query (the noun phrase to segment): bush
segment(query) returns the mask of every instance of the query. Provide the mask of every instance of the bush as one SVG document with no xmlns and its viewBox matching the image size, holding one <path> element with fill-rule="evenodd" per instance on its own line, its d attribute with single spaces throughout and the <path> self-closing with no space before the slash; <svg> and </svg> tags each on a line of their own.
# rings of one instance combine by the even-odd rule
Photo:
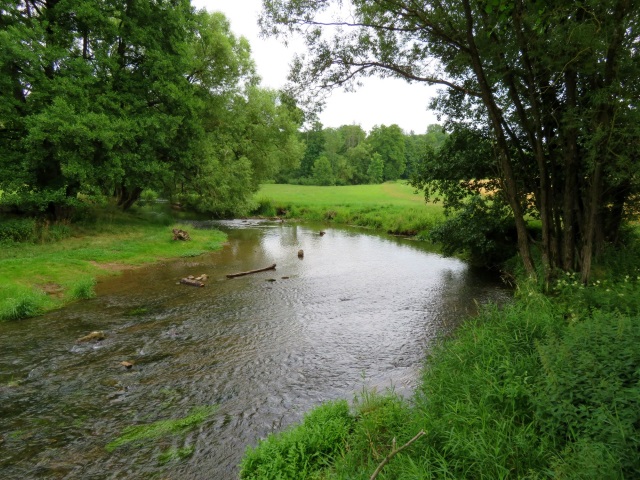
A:
<svg viewBox="0 0 640 480">
<path fill-rule="evenodd" d="M 593 315 L 568 327 L 562 334 L 552 338 L 539 347 L 539 351 L 544 373 L 539 385 L 540 394 L 536 396 L 537 415 L 546 434 L 553 436 L 560 445 L 569 444 L 562 455 L 560 465 L 582 465 L 594 470 L 597 466 L 603 471 L 610 470 L 612 464 L 620 466 L 624 478 L 637 478 L 640 474 L 640 360 L 640 317 L 626 317 L 614 312 L 595 311 Z M 598 444 L 598 455 L 591 454 Z M 595 478 L 582 475 L 574 478 Z"/>
<path fill-rule="evenodd" d="M 33 242 L 36 238 L 36 221 L 32 218 L 27 218 L 23 219 L 7 219 L 0 221 L 0 242 L 4 241 L 15 242 Z"/>
<path fill-rule="evenodd" d="M 496 204 L 492 204 L 478 197 L 474 197 L 454 215 L 449 217 L 442 223 L 433 228 L 430 235 L 431 240 L 442 245 L 444 255 L 452 255 L 458 253 L 467 253 L 471 262 L 477 265 L 486 266 L 495 266 L 515 256 L 517 243 L 513 219 L 504 213 L 503 208 Z"/>
</svg>

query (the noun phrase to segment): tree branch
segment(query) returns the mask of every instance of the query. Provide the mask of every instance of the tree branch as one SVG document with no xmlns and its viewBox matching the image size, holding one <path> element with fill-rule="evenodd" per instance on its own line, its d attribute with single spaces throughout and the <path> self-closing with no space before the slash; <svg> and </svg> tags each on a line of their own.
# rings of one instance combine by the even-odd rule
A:
<svg viewBox="0 0 640 480">
<path fill-rule="evenodd" d="M 370 478 L 370 480 L 375 480 L 383 468 L 394 456 L 400 452 L 405 449 L 427 433 L 423 430 L 422 430 L 406 443 L 400 447 L 396 449 L 396 439 L 394 438 L 392 442 L 392 450 L 383 460 L 378 466 Z"/>
</svg>

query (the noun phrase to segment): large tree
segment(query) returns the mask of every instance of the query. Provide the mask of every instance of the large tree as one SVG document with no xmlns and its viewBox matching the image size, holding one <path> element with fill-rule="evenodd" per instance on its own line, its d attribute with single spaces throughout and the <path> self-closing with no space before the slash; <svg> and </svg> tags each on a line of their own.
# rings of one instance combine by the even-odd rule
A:
<svg viewBox="0 0 640 480">
<path fill-rule="evenodd" d="M 639 128 L 639 84 L 640 6 L 638 0 L 585 0 L 577 2 L 560 1 L 488 0 L 435 1 L 425 0 L 366 0 L 309 2 L 305 0 L 264 0 L 262 24 L 266 32 L 284 35 L 295 33 L 302 35 L 308 47 L 308 54 L 297 59 L 291 77 L 299 85 L 329 88 L 353 85 L 361 75 L 393 76 L 444 86 L 433 106 L 448 118 L 450 129 L 469 129 L 490 142 L 498 194 L 513 212 L 519 252 L 526 270 L 533 276 L 535 272 L 526 218 L 537 215 L 541 223 L 540 249 L 546 278 L 557 268 L 581 271 L 583 282 L 589 279 L 592 261 L 608 241 L 615 241 L 623 219 L 637 195 Z"/>
<path fill-rule="evenodd" d="M 139 0 L 0 0 L 0 202 L 26 214 L 43 210 L 55 219 L 68 214 L 81 192 L 114 195 L 119 206 L 127 210 L 147 187 L 169 196 L 189 196 L 193 203 L 221 214 L 233 212 L 231 206 L 244 206 L 260 181 L 273 176 L 281 165 L 291 166 L 302 155 L 296 136 L 302 117 L 291 97 L 259 88 L 248 40 L 234 36 L 226 18 L 220 13 L 195 12 L 188 0 L 157 1 Z"/>
</svg>

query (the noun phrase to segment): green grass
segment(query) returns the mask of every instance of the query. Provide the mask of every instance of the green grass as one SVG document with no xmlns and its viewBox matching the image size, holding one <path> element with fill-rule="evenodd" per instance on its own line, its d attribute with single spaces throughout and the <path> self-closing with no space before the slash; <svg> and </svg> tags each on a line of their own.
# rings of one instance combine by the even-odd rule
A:
<svg viewBox="0 0 640 480">
<path fill-rule="evenodd" d="M 4 241 L 0 250 L 0 321 L 31 317 L 78 299 L 90 298 L 95 294 L 94 287 L 97 278 L 117 274 L 124 268 L 129 268 L 151 263 L 159 260 L 195 256 L 221 248 L 226 236 L 218 230 L 195 230 L 189 226 L 178 224 L 169 215 L 142 209 L 126 214 L 119 211 L 106 209 L 98 212 L 89 221 L 65 227 L 71 231 L 69 236 L 53 242 L 31 243 Z M 190 231 L 191 241 L 173 241 L 172 228 L 180 228 Z M 51 295 L 43 294 L 48 289 Z"/>
<path fill-rule="evenodd" d="M 217 405 L 203 406 L 193 408 L 187 417 L 175 419 L 160 420 L 149 424 L 137 425 L 125 428 L 121 436 L 106 445 L 107 451 L 111 452 L 122 446 L 133 443 L 138 444 L 146 441 L 153 440 L 163 437 L 183 434 L 195 428 L 217 411 Z M 170 461 L 171 453 L 170 451 L 167 457 L 161 457 L 161 461 Z M 192 450 L 187 453 L 185 449 L 181 449 L 183 456 L 187 456 L 191 454 Z M 172 453 L 180 455 L 177 451 Z"/>
<path fill-rule="evenodd" d="M 311 221 L 363 226 L 395 234 L 412 235 L 423 235 L 444 219 L 441 206 L 436 204 L 426 204 L 422 195 L 415 192 L 413 188 L 402 182 L 390 182 L 376 185 L 336 186 L 327 187 L 280 184 L 264 184 L 255 197 L 257 206 L 255 213 L 267 216 L 276 216 Z"/>
</svg>

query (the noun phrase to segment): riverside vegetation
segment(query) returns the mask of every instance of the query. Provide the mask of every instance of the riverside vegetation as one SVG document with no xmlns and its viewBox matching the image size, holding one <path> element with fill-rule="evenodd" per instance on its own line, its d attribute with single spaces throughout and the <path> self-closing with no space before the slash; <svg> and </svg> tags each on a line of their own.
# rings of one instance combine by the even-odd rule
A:
<svg viewBox="0 0 640 480">
<path fill-rule="evenodd" d="M 401 398 L 393 392 L 361 392 L 350 406 L 344 401 L 326 403 L 306 415 L 302 423 L 265 439 L 247 450 L 240 469 L 242 479 L 368 479 L 396 444 L 402 445 L 424 429 L 426 435 L 392 458 L 376 478 L 383 479 L 456 478 L 582 478 L 636 478 L 640 473 L 640 368 L 640 352 L 637 347 L 640 336 L 640 247 L 635 233 L 630 235 L 625 250 L 610 251 L 598 266 L 599 279 L 584 287 L 573 274 L 565 275 L 556 281 L 549 296 L 521 274 L 514 301 L 503 307 L 490 306 L 457 331 L 454 338 L 444 339 L 429 354 L 413 399 Z"/>
<path fill-rule="evenodd" d="M 277 184 L 263 184 L 256 195 L 257 207 L 255 211 L 259 215 L 318 222 L 325 222 L 366 227 L 386 231 L 387 233 L 414 236 L 426 239 L 429 231 L 444 220 L 442 206 L 435 204 L 425 204 L 424 197 L 405 182 L 398 181 L 371 185 L 335 186 L 308 186 Z"/>
<path fill-rule="evenodd" d="M 126 213 L 114 208 L 103 207 L 99 210 L 87 211 L 81 221 L 72 224 L 66 223 L 51 224 L 33 219 L 5 219 L 0 224 L 0 320 L 12 320 L 34 316 L 76 300 L 94 296 L 94 287 L 98 278 L 117 274 L 122 270 L 164 259 L 197 256 L 220 248 L 227 237 L 218 230 L 194 230 L 180 224 L 178 220 L 167 211 L 160 211 L 148 208 L 137 208 L 132 212 Z M 189 228 L 192 237 L 190 242 L 172 241 L 171 228 Z"/>
</svg>

